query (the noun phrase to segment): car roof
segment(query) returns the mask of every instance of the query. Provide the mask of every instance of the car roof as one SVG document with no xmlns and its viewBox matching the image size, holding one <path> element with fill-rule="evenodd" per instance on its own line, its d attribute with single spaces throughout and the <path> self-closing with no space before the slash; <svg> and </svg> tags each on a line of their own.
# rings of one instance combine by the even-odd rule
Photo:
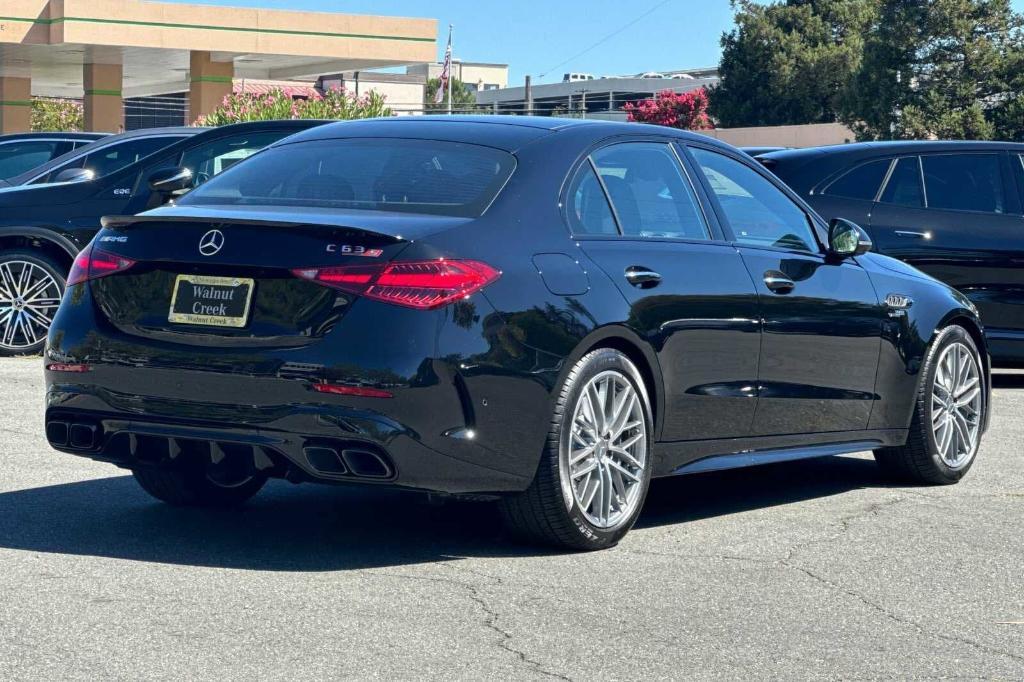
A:
<svg viewBox="0 0 1024 682">
<path fill-rule="evenodd" d="M 1024 143 L 987 141 L 954 140 L 956 141 L 874 141 L 782 150 L 761 155 L 758 158 L 783 162 L 835 154 L 856 155 L 877 153 L 882 154 L 893 154 L 958 151 L 1003 150 L 1024 151 Z"/>
<path fill-rule="evenodd" d="M 86 132 L 76 132 L 48 131 L 44 132 L 13 133 L 0 136 L 0 144 L 11 141 L 23 140 L 42 139 L 81 140 L 97 140 L 110 135 L 108 133 Z"/>
<path fill-rule="evenodd" d="M 276 144 L 285 144 L 321 140 L 366 137 L 391 137 L 448 141 L 479 144 L 513 152 L 532 142 L 562 131 L 585 132 L 595 139 L 621 134 L 638 134 L 644 124 L 585 119 L 572 119 L 538 116 L 487 115 L 428 115 L 368 119 L 332 123 L 293 136 Z M 730 147 L 707 136 L 667 127 L 652 126 L 649 133 L 705 142 L 724 148 Z"/>
</svg>

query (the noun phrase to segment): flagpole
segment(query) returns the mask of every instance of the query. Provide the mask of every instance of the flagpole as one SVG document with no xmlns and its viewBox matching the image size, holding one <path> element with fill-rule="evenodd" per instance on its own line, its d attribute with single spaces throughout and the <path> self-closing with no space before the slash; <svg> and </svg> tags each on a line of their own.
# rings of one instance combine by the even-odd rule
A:
<svg viewBox="0 0 1024 682">
<path fill-rule="evenodd" d="M 453 25 L 449 24 L 449 33 L 448 48 L 450 57 L 449 58 L 449 74 L 447 84 L 447 104 L 448 114 L 452 115 L 453 111 L 452 96 L 452 84 L 454 73 L 454 64 L 452 39 L 453 35 Z"/>
</svg>

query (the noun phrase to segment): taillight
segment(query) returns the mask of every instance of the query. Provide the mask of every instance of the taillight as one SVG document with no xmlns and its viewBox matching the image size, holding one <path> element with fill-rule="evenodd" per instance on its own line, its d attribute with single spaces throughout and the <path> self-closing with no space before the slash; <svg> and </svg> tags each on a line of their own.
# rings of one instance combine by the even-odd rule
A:
<svg viewBox="0 0 1024 682">
<path fill-rule="evenodd" d="M 74 262 L 67 279 L 67 285 L 70 286 L 125 271 L 134 266 L 136 261 L 115 254 L 111 254 L 95 248 L 90 245 L 79 253 Z"/>
<path fill-rule="evenodd" d="M 424 310 L 438 308 L 455 301 L 466 298 L 496 280 L 501 273 L 485 263 L 479 261 L 438 259 L 430 261 L 400 262 L 377 265 L 357 265 L 291 270 L 295 276 L 348 292 L 388 303 Z"/>
</svg>

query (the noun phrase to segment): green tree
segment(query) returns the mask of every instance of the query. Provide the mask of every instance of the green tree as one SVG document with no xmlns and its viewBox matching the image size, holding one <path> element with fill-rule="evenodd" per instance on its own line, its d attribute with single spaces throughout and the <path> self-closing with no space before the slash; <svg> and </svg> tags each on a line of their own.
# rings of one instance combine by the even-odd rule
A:
<svg viewBox="0 0 1024 682">
<path fill-rule="evenodd" d="M 722 37 L 723 54 L 719 68 L 721 82 L 710 91 L 710 112 L 720 125 L 728 127 L 832 122 L 836 120 L 842 94 L 848 82 L 860 67 L 864 28 L 871 24 L 877 9 L 877 0 L 788 0 L 763 4 L 748 0 L 733 0 L 736 28 Z"/>
<path fill-rule="evenodd" d="M 452 102 L 453 110 L 461 112 L 474 111 L 477 107 L 475 95 L 466 86 L 463 82 L 457 79 L 452 79 Z M 427 111 L 447 111 L 447 93 L 440 104 L 435 103 L 436 92 L 442 83 L 438 77 L 428 80 L 425 90 L 424 106 Z"/>
<path fill-rule="evenodd" d="M 982 139 L 1001 138 L 1020 139 L 1024 136 L 1024 41 L 1021 16 L 1013 12 L 1008 0 L 883 0 L 878 15 L 867 31 L 863 59 L 843 98 L 841 117 L 863 139 L 897 138 Z"/>
</svg>

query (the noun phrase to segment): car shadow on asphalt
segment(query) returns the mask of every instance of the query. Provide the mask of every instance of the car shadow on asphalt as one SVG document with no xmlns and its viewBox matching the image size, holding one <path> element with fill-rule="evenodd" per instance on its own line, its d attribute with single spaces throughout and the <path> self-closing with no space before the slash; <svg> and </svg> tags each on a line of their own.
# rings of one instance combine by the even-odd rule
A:
<svg viewBox="0 0 1024 682">
<path fill-rule="evenodd" d="M 177 509 L 154 501 L 143 493 L 129 475 L 114 477 L 0 493 L 0 548 L 185 565 L 276 571 L 332 571 L 446 561 L 468 557 L 519 557 L 552 554 L 546 549 L 520 544 L 504 532 L 494 504 L 452 501 L 439 506 L 427 505 L 421 495 L 358 487 L 296 486 L 275 480 L 245 507 L 235 510 Z M 842 457 L 765 466 L 752 469 L 704 474 L 654 481 L 638 529 L 673 524 L 830 496 L 860 488 L 883 486 L 873 461 Z"/>
</svg>

